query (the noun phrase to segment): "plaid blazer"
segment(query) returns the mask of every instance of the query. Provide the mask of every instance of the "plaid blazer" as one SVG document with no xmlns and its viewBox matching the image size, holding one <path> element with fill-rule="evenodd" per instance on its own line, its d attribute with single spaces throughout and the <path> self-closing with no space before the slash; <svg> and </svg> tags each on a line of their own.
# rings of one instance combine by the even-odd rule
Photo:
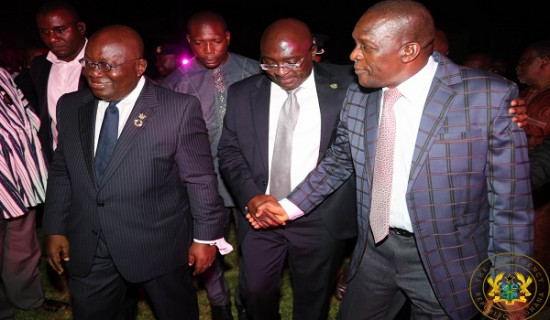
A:
<svg viewBox="0 0 550 320">
<path fill-rule="evenodd" d="M 518 90 L 514 83 L 494 74 L 457 65 L 435 51 L 433 56 L 438 65 L 425 105 L 416 141 L 407 190 L 406 199 L 421 259 L 437 296 L 450 317 L 454 319 L 470 319 L 477 311 L 470 297 L 469 286 L 470 276 L 480 262 L 492 254 L 510 252 L 531 255 L 533 238 L 533 215 L 526 136 L 512 121 L 507 111 L 511 100 L 517 96 Z M 366 94 L 357 84 L 349 87 L 342 111 L 335 142 L 315 170 L 287 198 L 307 213 L 355 171 L 356 177 L 358 209 L 358 240 L 352 259 L 350 278 L 357 270 L 365 250 L 371 201 L 370 196 L 376 148 L 381 96 L 381 89 Z"/>
</svg>

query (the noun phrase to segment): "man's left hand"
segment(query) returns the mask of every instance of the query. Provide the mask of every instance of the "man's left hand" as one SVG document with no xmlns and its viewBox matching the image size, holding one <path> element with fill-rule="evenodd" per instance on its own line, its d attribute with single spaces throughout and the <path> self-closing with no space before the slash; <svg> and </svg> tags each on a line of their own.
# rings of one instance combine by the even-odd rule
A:
<svg viewBox="0 0 550 320">
<path fill-rule="evenodd" d="M 195 276 L 202 273 L 208 269 L 212 264 L 216 256 L 217 250 L 217 246 L 201 243 L 193 242 L 189 250 L 189 266 L 195 265 L 193 275 Z"/>
<path fill-rule="evenodd" d="M 514 115 L 512 119 L 512 121 L 516 123 L 518 127 L 522 127 L 528 124 L 527 107 L 526 101 L 522 98 L 518 98 L 511 101 L 511 106 L 508 110 L 510 114 Z"/>
</svg>

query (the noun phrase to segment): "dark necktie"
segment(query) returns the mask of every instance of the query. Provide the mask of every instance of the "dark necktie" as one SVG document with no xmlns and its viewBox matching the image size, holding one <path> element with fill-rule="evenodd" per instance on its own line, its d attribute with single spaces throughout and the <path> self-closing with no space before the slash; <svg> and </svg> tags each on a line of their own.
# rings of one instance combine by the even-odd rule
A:
<svg viewBox="0 0 550 320">
<path fill-rule="evenodd" d="M 288 91 L 288 97 L 280 111 L 277 128 L 272 157 L 270 177 L 270 195 L 278 199 L 286 197 L 291 190 L 291 169 L 293 132 L 297 122 L 299 114 L 299 105 L 295 94 L 301 88 L 297 88 Z"/>
<path fill-rule="evenodd" d="M 120 101 L 112 101 L 106 109 L 98 141 L 94 162 L 97 183 L 100 184 L 116 144 L 118 133 L 119 113 L 116 104 Z"/>
<path fill-rule="evenodd" d="M 391 198 L 395 140 L 396 128 L 395 115 L 393 107 L 395 102 L 402 96 L 396 87 L 385 91 L 384 96 L 384 100 L 379 128 L 375 159 L 375 163 L 371 196 L 370 226 L 376 243 L 380 242 L 388 235 L 389 231 L 390 208 Z"/>
</svg>

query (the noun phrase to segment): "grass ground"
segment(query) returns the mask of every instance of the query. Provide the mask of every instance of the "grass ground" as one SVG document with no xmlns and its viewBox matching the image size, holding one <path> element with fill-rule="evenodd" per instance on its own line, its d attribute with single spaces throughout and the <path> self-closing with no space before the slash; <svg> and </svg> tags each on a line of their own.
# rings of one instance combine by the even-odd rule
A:
<svg viewBox="0 0 550 320">
<path fill-rule="evenodd" d="M 70 303 L 70 297 L 66 278 L 57 276 L 43 260 L 40 267 L 41 268 L 42 280 L 46 294 L 46 298 Z M 38 310 L 25 311 L 19 310 L 15 312 L 15 320 L 61 320 L 72 319 L 71 308 L 65 310 L 61 310 L 57 312 Z M 281 320 L 292 320 L 292 292 L 289 274 L 286 271 L 283 276 L 283 284 L 282 297 L 280 306 Z M 233 293 L 237 285 L 238 273 L 237 253 L 236 250 L 225 256 L 225 261 L 231 268 L 225 272 L 225 276 Z M 197 290 L 200 313 L 200 320 L 206 320 L 211 318 L 210 307 L 204 288 L 197 281 Z M 150 320 L 155 319 L 146 300 L 139 300 L 137 320 Z M 331 310 L 329 319 L 335 319 L 338 306 L 338 301 L 333 298 L 331 305 Z M 236 248 L 234 228 L 230 232 L 229 242 Z M 233 306 L 233 313 L 236 320 L 237 318 L 236 311 Z M 39 229 L 39 236 L 41 237 Z"/>
</svg>

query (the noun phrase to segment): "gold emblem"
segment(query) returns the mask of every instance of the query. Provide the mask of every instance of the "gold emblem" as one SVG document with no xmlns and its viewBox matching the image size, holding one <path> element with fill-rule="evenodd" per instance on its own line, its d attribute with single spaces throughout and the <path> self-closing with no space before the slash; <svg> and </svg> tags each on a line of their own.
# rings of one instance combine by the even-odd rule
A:
<svg viewBox="0 0 550 320">
<path fill-rule="evenodd" d="M 142 113 L 140 113 L 138 117 L 139 118 L 134 120 L 134 125 L 137 127 L 139 127 L 143 126 L 143 122 L 144 120 L 147 116 Z"/>
<path fill-rule="evenodd" d="M 534 259 L 525 255 L 511 252 L 504 252 L 492 256 L 481 262 L 471 275 L 469 288 L 472 301 L 476 307 L 486 318 L 495 320 L 500 319 L 507 319 L 509 310 L 525 313 L 525 319 L 530 319 L 543 309 L 548 301 L 549 293 L 548 283 L 550 279 L 542 266 Z"/>
<path fill-rule="evenodd" d="M 331 85 L 330 83 L 330 88 L 333 89 L 337 89 L 338 88 L 338 84 L 336 83 L 332 83 Z"/>
</svg>

